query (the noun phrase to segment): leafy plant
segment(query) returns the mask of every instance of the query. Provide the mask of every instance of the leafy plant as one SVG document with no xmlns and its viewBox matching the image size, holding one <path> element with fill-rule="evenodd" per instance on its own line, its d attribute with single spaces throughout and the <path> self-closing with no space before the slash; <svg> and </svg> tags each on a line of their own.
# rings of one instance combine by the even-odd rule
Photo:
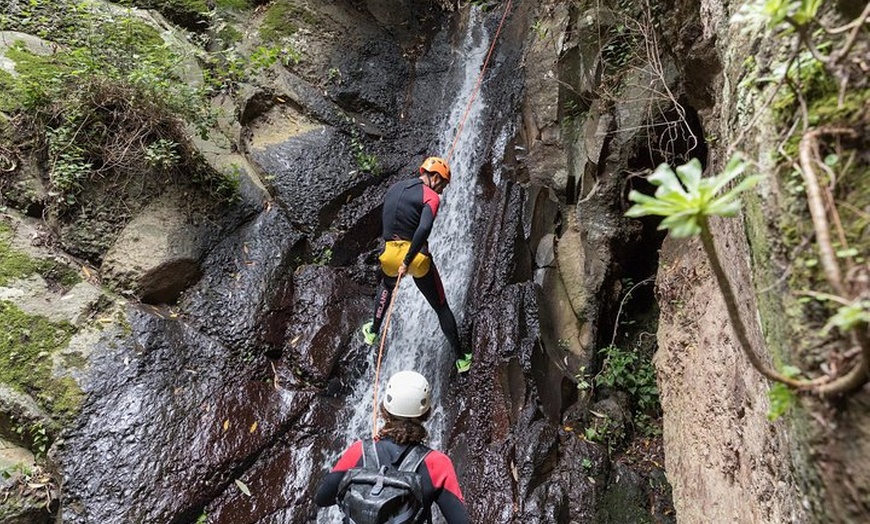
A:
<svg viewBox="0 0 870 524">
<path fill-rule="evenodd" d="M 578 390 L 583 391 L 589 390 L 593 385 L 589 382 L 586 370 L 586 366 L 581 366 L 579 369 L 577 374 L 575 374 L 575 378 L 576 386 Z"/>
<path fill-rule="evenodd" d="M 33 134 L 47 155 L 49 217 L 71 216 L 86 203 L 81 194 L 95 183 L 117 199 L 104 199 L 112 216 L 123 216 L 119 209 L 129 209 L 127 187 L 131 179 L 155 192 L 170 182 L 196 186 L 221 202 L 234 198 L 236 182 L 209 167 L 189 142 L 188 123 L 204 137 L 218 118 L 208 99 L 209 86 L 187 82 L 178 75 L 185 57 L 165 43 L 159 32 L 134 16 L 103 9 L 99 5 L 62 0 L 55 2 L 13 0 L 6 10 L 9 28 L 36 34 L 43 30 L 62 46 L 51 56 L 32 55 L 21 42 L 15 43 L 6 54 L 15 64 L 17 77 L 0 77 L 4 108 L 22 116 L 12 120 L 22 133 Z M 270 60 L 270 55 L 253 54 L 256 67 Z"/>
<path fill-rule="evenodd" d="M 743 22 L 756 21 L 764 23 L 773 28 L 785 23 L 793 25 L 805 25 L 815 18 L 825 0 L 753 0 L 742 5 L 733 19 L 737 22 Z"/>
<path fill-rule="evenodd" d="M 659 402 L 655 371 L 653 364 L 636 351 L 622 349 L 614 345 L 611 345 L 599 350 L 605 356 L 601 371 L 594 378 L 595 385 L 622 390 L 630 393 L 637 405 L 637 414 L 644 413 L 657 408 Z"/>
<path fill-rule="evenodd" d="M 370 173 L 374 175 L 381 173 L 377 156 L 366 151 L 364 146 L 356 134 L 351 137 L 351 145 L 354 152 L 357 168 L 362 172 Z"/>
<path fill-rule="evenodd" d="M 767 416 L 768 420 L 775 421 L 786 413 L 793 407 L 796 402 L 796 397 L 793 391 L 784 384 L 778 382 L 773 384 L 768 392 L 768 396 L 770 404 Z M 782 370 L 782 375 L 790 377 L 795 377 L 800 374 L 800 370 L 792 366 L 784 366 Z"/>
<path fill-rule="evenodd" d="M 822 256 L 821 260 L 832 288 L 841 292 L 835 297 L 845 305 L 829 322 L 830 326 L 840 326 L 850 330 L 861 351 L 860 361 L 847 373 L 840 377 L 817 382 L 795 379 L 796 374 L 776 372 L 760 359 L 751 346 L 732 288 L 716 251 L 708 221 L 709 216 L 734 216 L 739 209 L 738 194 L 750 188 L 760 179 L 756 176 L 745 178 L 732 189 L 727 186 L 745 171 L 745 162 L 736 154 L 720 174 L 702 180 L 700 163 L 695 159 L 677 168 L 676 173 L 666 164 L 660 165 L 649 179 L 657 188 L 654 198 L 633 190 L 628 198 L 635 203 L 625 215 L 633 217 L 652 215 L 665 216 L 659 228 L 669 230 L 676 238 L 700 234 L 702 245 L 723 296 L 730 319 L 740 346 L 751 363 L 763 376 L 794 388 L 811 390 L 823 396 L 830 396 L 855 390 L 866 383 L 870 350 L 870 342 L 866 333 L 867 319 L 866 306 L 860 298 L 848 298 L 828 240 L 827 224 L 821 199 L 817 194 L 818 187 L 812 176 L 812 170 L 805 166 L 803 170 L 808 187 L 808 199 Z"/>
<path fill-rule="evenodd" d="M 699 234 L 708 216 L 735 216 L 741 207 L 737 195 L 753 187 L 762 178 L 758 176 L 745 177 L 737 186 L 727 191 L 722 192 L 732 181 L 743 174 L 747 165 L 740 155 L 734 155 L 720 175 L 708 178 L 702 178 L 701 163 L 696 159 L 676 168 L 676 174 L 668 164 L 661 164 L 647 180 L 658 187 L 653 198 L 633 189 L 628 198 L 636 204 L 629 209 L 625 216 L 634 217 L 657 215 L 665 217 L 657 229 L 667 229 L 675 238 L 684 238 Z"/>
</svg>

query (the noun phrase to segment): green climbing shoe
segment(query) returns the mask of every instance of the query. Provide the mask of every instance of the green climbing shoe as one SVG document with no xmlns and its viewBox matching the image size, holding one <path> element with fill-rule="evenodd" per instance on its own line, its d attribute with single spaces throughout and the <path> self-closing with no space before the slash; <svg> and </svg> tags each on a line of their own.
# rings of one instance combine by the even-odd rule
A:
<svg viewBox="0 0 870 524">
<path fill-rule="evenodd" d="M 368 345 L 373 345 L 377 342 L 378 338 L 377 332 L 372 331 L 373 324 L 374 323 L 370 321 L 362 326 L 362 330 L 363 338 L 364 342 Z"/>
<path fill-rule="evenodd" d="M 463 358 L 456 360 L 455 364 L 458 372 L 461 373 L 465 373 L 469 371 L 471 367 L 472 361 L 472 353 L 466 353 Z"/>
</svg>

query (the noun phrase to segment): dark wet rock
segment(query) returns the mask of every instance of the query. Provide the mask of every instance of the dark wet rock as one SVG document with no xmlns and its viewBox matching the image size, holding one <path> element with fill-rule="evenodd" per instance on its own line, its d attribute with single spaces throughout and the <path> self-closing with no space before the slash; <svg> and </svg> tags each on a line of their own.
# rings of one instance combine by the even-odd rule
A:
<svg viewBox="0 0 870 524">
<path fill-rule="evenodd" d="M 355 169 L 356 162 L 352 154 L 351 138 L 328 127 L 323 127 L 301 133 L 277 144 L 260 148 L 250 148 L 250 155 L 260 170 L 271 174 L 270 186 L 276 200 L 286 211 L 292 223 L 306 232 L 314 231 L 328 224 L 348 198 L 361 192 L 363 188 L 371 183 L 366 176 Z"/>
<path fill-rule="evenodd" d="M 273 388 L 272 382 L 257 380 L 233 351 L 182 322 L 133 310 L 129 311 L 133 336 L 122 348 L 104 348 L 94 360 L 95 372 L 103 375 L 103 382 L 94 383 L 78 424 L 66 435 L 60 460 L 65 480 L 63 522 L 178 522 L 196 518 L 190 515 L 232 482 L 265 449 L 273 445 L 300 414 L 306 410 L 311 399 L 308 394 Z"/>
<path fill-rule="evenodd" d="M 666 484 L 664 478 L 649 479 L 626 464 L 618 461 L 614 464 L 611 476 L 611 480 L 595 514 L 595 522 L 602 524 L 621 524 L 628 523 L 645 524 L 672 523 L 676 522 L 675 516 L 672 511 L 667 514 L 660 505 L 661 501 L 659 496 L 655 490 Z"/>
<path fill-rule="evenodd" d="M 583 440 L 573 433 L 561 431 L 555 441 L 551 457 L 551 469 L 535 483 L 529 486 L 530 491 L 526 496 L 521 515 L 511 522 L 562 523 L 575 523 L 592 522 L 595 509 L 599 504 L 609 466 L 605 452 L 601 447 Z"/>
<path fill-rule="evenodd" d="M 217 522 L 235 522 L 292 523 L 313 522 L 318 510 L 312 503 L 316 489 L 336 454 L 343 450 L 344 444 L 323 429 L 334 426 L 336 414 L 342 409 L 342 401 L 318 396 L 312 398 L 307 410 L 269 451 L 260 454 L 258 461 L 249 468 L 240 479 L 251 490 L 252 496 L 246 496 L 233 484 L 205 508 L 205 512 Z"/>
<path fill-rule="evenodd" d="M 198 283 L 186 292 L 179 303 L 184 315 L 193 326 L 241 354 L 257 355 L 280 350 L 284 343 L 283 337 L 291 311 L 293 291 L 293 269 L 300 261 L 302 236 L 277 208 L 271 208 L 230 234 L 208 254 L 202 262 L 203 276 Z"/>
<path fill-rule="evenodd" d="M 524 149 L 521 159 L 531 180 L 563 192 L 567 183 L 568 170 L 567 155 L 562 154 L 564 145 L 561 133 L 561 119 L 568 116 L 560 106 L 558 85 L 559 61 L 563 52 L 561 40 L 570 21 L 568 5 L 562 3 L 550 7 L 551 11 L 546 17 L 541 17 L 539 37 L 532 39 L 527 50 L 524 96 L 521 133 Z"/>
<path fill-rule="evenodd" d="M 347 352 L 349 347 L 361 348 L 362 344 L 358 329 L 371 313 L 373 303 L 362 288 L 331 268 L 323 266 L 305 266 L 294 274 L 294 285 L 293 314 L 290 320 L 285 338 L 288 342 L 283 358 L 291 362 L 312 382 L 321 383 L 332 376 L 341 375 L 352 363 L 346 362 L 337 370 L 336 364 Z"/>
</svg>

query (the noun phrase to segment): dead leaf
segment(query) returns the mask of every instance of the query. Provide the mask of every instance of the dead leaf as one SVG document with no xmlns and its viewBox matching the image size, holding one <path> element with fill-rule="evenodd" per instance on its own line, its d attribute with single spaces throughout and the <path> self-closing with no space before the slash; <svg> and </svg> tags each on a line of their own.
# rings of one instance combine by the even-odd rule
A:
<svg viewBox="0 0 870 524">
<path fill-rule="evenodd" d="M 258 423 L 256 420 L 250 427 L 250 433 L 254 433 L 256 431 L 258 424 Z"/>
<path fill-rule="evenodd" d="M 226 419 L 223 424 L 223 430 L 226 431 L 227 431 L 229 425 L 229 421 L 230 420 Z"/>
<path fill-rule="evenodd" d="M 246 495 L 250 497 L 251 493 L 249 489 L 245 483 L 240 480 L 236 479 L 235 482 L 240 491 Z"/>
</svg>

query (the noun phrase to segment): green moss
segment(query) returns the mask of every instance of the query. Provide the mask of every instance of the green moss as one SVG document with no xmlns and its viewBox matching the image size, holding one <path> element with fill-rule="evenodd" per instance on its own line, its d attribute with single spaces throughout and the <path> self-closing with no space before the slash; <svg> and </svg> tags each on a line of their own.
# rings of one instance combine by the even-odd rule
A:
<svg viewBox="0 0 870 524">
<path fill-rule="evenodd" d="M 231 45 L 242 41 L 244 34 L 231 25 L 228 25 L 219 31 L 218 36 L 225 44 Z"/>
<path fill-rule="evenodd" d="M 0 111 L 11 112 L 19 107 L 12 93 L 12 90 L 15 84 L 15 80 L 12 74 L 4 70 L 0 69 Z"/>
<path fill-rule="evenodd" d="M 75 330 L 73 326 L 66 322 L 54 323 L 43 317 L 28 315 L 9 302 L 0 302 L 0 323 L 5 327 L 0 337 L 0 381 L 32 396 L 55 417 L 64 419 L 74 414 L 80 406 L 82 393 L 75 381 L 68 377 L 57 379 L 52 376 L 52 353 L 66 346 Z"/>
<path fill-rule="evenodd" d="M 802 59 L 797 60 L 787 73 L 792 85 L 797 86 L 801 96 L 804 100 L 817 100 L 837 91 L 837 82 L 825 71 L 824 64 L 811 57 L 807 56 Z M 795 115 L 798 108 L 798 97 L 794 90 L 788 84 L 780 89 L 771 106 L 774 112 L 781 121 L 788 121 Z"/>
<path fill-rule="evenodd" d="M 251 8 L 255 5 L 253 0 L 216 0 L 215 4 L 219 8 L 226 9 L 239 10 L 243 10 Z"/>
<path fill-rule="evenodd" d="M 768 348 L 777 367 L 793 360 L 789 348 L 789 330 L 784 313 L 782 296 L 777 285 L 778 275 L 772 263 L 778 247 L 774 245 L 776 236 L 770 235 L 764 210 L 764 203 L 758 194 L 747 193 L 744 199 L 744 216 L 748 240 L 751 246 L 752 265 L 754 269 L 754 282 L 756 287 L 759 315 Z"/>
<path fill-rule="evenodd" d="M 266 42 L 275 42 L 280 41 L 283 37 L 293 35 L 299 28 L 299 24 L 302 23 L 309 25 L 313 25 L 317 23 L 317 19 L 316 15 L 304 7 L 296 5 L 292 0 L 276 0 L 266 11 L 259 33 L 261 38 Z"/>
<path fill-rule="evenodd" d="M 12 280 L 25 277 L 34 274 L 39 274 L 48 281 L 58 283 L 64 288 L 69 288 L 82 280 L 77 271 L 61 263 L 51 259 L 34 259 L 25 254 L 12 248 L 9 242 L 12 233 L 8 225 L 0 222 L 0 287 Z"/>
<path fill-rule="evenodd" d="M 33 259 L 22 253 L 11 248 L 8 242 L 10 231 L 8 225 L 0 222 L 0 286 L 4 285 L 10 281 L 19 278 L 25 277 L 36 272 L 36 265 Z"/>
<path fill-rule="evenodd" d="M 839 103 L 839 93 L 835 88 L 827 92 L 820 93 L 820 97 L 812 100 L 808 108 L 808 112 L 811 125 L 817 125 L 835 123 L 843 125 L 857 125 L 864 119 L 870 117 L 866 112 L 865 104 L 870 96 L 870 89 L 847 92 L 843 99 L 843 104 Z"/>
</svg>

